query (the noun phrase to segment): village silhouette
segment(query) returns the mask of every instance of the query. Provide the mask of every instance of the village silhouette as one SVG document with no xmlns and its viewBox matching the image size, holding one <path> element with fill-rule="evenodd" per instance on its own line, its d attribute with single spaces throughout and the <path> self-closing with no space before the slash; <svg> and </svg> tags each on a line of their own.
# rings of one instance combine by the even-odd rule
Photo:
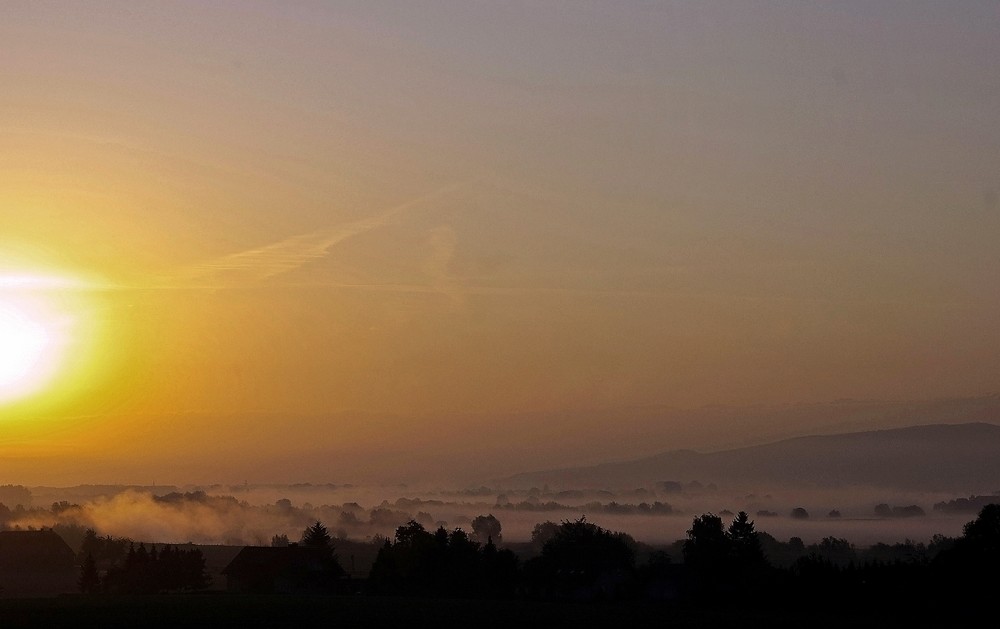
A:
<svg viewBox="0 0 1000 629">
<path fill-rule="evenodd" d="M 164 609 L 180 609 L 199 614 L 223 605 L 228 616 L 212 625 L 248 626 L 240 610 L 259 616 L 263 604 L 293 616 L 250 622 L 255 626 L 280 626 L 293 619 L 314 621 L 327 608 L 362 600 L 378 607 L 428 604 L 466 609 L 476 601 L 513 606 L 548 605 L 572 614 L 591 609 L 589 620 L 597 622 L 607 610 L 626 605 L 653 618 L 663 613 L 708 614 L 730 617 L 786 618 L 789 613 L 818 614 L 827 619 L 884 618 L 885 613 L 959 618 L 974 613 L 1000 586 L 1000 503 L 984 505 L 958 538 L 935 536 L 928 545 L 909 541 L 858 549 L 847 540 L 829 537 L 808 546 L 795 536 L 784 543 L 757 528 L 755 522 L 742 510 L 729 521 L 709 512 L 694 518 L 685 538 L 666 550 L 645 548 L 626 533 L 607 530 L 585 518 L 537 524 L 529 544 L 504 544 L 501 521 L 491 513 L 474 518 L 469 532 L 459 528 L 429 530 L 413 519 L 397 528 L 393 538 L 363 542 L 335 538 L 320 520 L 307 527 L 296 542 L 275 534 L 269 546 L 226 547 L 145 543 L 86 530 L 78 549 L 73 549 L 54 529 L 0 531 L 0 621 L 5 626 L 28 626 L 50 609 L 88 620 L 131 617 L 114 611 L 150 605 L 162 611 L 146 625 L 176 622 Z M 366 544 L 375 554 L 368 574 L 357 574 L 353 553 Z M 293 600 L 312 600 L 311 606 L 285 608 Z M 32 600 L 27 610 L 9 605 Z"/>
</svg>

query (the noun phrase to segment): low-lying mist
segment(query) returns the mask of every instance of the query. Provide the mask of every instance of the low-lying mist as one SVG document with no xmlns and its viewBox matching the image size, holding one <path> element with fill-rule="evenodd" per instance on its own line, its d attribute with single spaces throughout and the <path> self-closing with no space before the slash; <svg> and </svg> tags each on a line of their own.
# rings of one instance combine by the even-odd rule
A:
<svg viewBox="0 0 1000 629">
<path fill-rule="evenodd" d="M 182 487 L 38 487 L 0 494 L 23 501 L 13 507 L 0 507 L 0 528 L 51 528 L 81 532 L 89 527 L 101 534 L 147 542 L 240 545 L 269 545 L 277 535 L 296 542 L 307 525 L 320 520 L 339 538 L 361 541 L 391 537 L 398 526 L 412 519 L 427 528 L 470 529 L 473 518 L 492 513 L 501 523 L 504 543 L 529 541 L 535 525 L 546 521 L 559 522 L 583 517 L 608 529 L 626 532 L 640 542 L 665 545 L 684 538 L 694 516 L 713 512 L 727 519 L 744 510 L 756 521 L 757 528 L 781 540 L 799 536 L 807 545 L 828 537 L 842 538 L 862 547 L 878 542 L 929 541 L 934 535 L 957 536 L 975 513 L 975 505 L 947 504 L 956 496 L 926 493 L 901 494 L 872 487 L 807 491 L 775 488 L 763 493 L 736 493 L 692 482 L 685 486 L 619 492 L 545 489 L 509 490 L 486 488 L 415 493 L 404 487 L 365 487 L 345 485 L 262 485 Z"/>
</svg>

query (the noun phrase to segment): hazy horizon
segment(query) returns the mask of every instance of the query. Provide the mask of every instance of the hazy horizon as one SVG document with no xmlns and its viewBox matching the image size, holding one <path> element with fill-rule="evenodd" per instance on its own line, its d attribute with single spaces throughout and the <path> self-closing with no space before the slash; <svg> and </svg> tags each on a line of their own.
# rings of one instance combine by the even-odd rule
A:
<svg viewBox="0 0 1000 629">
<path fill-rule="evenodd" d="M 29 487 L 30 497 L 26 509 L 0 513 L 8 528 L 51 527 L 74 539 L 91 527 L 101 534 L 160 544 L 183 543 L 268 546 L 275 535 L 287 535 L 294 541 L 306 525 L 322 520 L 339 539 L 378 543 L 379 536 L 391 538 L 396 528 L 413 519 L 432 530 L 439 526 L 469 530 L 472 518 L 490 513 L 502 522 L 504 542 L 527 543 L 536 524 L 544 522 L 562 522 L 582 517 L 608 529 L 626 532 L 642 543 L 663 545 L 684 539 L 692 518 L 703 513 L 717 513 L 726 518 L 743 509 L 755 519 L 758 529 L 783 540 L 798 536 L 810 545 L 830 536 L 847 540 L 861 548 L 877 543 L 929 542 L 934 535 L 957 536 L 973 513 L 971 509 L 943 509 L 939 505 L 967 497 L 964 493 L 853 486 L 823 488 L 759 487 L 760 493 L 748 494 L 728 486 L 686 486 L 681 491 L 656 488 L 619 491 L 532 489 L 423 490 L 404 486 L 241 484 L 230 485 Z M 23 487 L 0 485 L 0 503 L 23 504 Z M 879 506 L 923 509 L 917 514 L 904 517 L 878 513 Z M 806 508 L 808 519 L 791 517 L 792 508 Z M 635 508 L 654 505 L 665 512 L 643 512 Z"/>
<path fill-rule="evenodd" d="M 47 434 L 51 444 L 63 446 L 57 456 L 31 452 L 5 457 L 5 482 L 30 485 L 68 486 L 82 484 L 147 485 L 190 485 L 296 483 L 408 486 L 423 491 L 434 489 L 464 489 L 493 484 L 496 479 L 525 472 L 625 461 L 677 450 L 716 452 L 774 443 L 797 437 L 874 431 L 932 424 L 993 423 L 1000 412 L 1000 394 L 980 397 L 901 402 L 842 400 L 826 404 L 737 407 L 610 409 L 588 412 L 458 415 L 436 420 L 454 433 L 452 439 L 421 428 L 423 421 L 408 423 L 411 427 L 339 448 L 317 443 L 308 431 L 289 435 L 287 425 L 314 427 L 329 417 L 292 417 L 278 413 L 239 416 L 193 414 L 144 417 L 138 426 L 133 416 L 76 418 L 72 424 Z M 68 452 L 70 446 L 90 434 L 93 426 L 112 423 L 131 438 L 103 444 L 104 456 L 87 458 Z M 400 424 L 399 416 L 343 413 L 336 419 L 346 432 L 364 426 L 387 432 Z M 755 433 L 747 436 L 719 435 L 717 426 L 727 421 L 754 425 Z M 165 454 L 141 446 L 152 441 L 160 444 Z M 240 458 L 242 450 L 256 450 L 257 456 Z M 573 421 L 573 432 L 560 432 L 567 421 Z M 243 432 L 231 432 L 230 426 L 239 420 Z"/>
</svg>

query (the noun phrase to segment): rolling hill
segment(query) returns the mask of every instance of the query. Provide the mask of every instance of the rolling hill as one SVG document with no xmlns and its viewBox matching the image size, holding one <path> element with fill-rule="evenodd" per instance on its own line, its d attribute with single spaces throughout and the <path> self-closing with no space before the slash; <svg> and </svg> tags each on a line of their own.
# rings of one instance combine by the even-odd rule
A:
<svg viewBox="0 0 1000 629">
<path fill-rule="evenodd" d="M 617 489 L 654 486 L 663 481 L 715 483 L 730 486 L 767 486 L 840 487 L 856 485 L 914 490 L 971 492 L 1000 489 L 1000 426 L 986 422 L 949 425 L 925 425 L 887 430 L 798 437 L 763 445 L 706 453 L 689 450 L 677 450 L 637 459 L 586 466 L 521 473 L 495 481 L 498 486 L 511 488 L 526 487 Z"/>
</svg>

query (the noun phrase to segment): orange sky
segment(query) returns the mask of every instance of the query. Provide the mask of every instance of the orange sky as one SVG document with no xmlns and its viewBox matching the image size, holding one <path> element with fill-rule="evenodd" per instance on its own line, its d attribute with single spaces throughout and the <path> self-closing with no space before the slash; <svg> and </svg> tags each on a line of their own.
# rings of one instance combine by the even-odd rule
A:
<svg viewBox="0 0 1000 629">
<path fill-rule="evenodd" d="M 456 1 L 423 4 L 364 2 L 106 4 L 6 3 L 0 10 L 0 276 L 24 275 L 68 280 L 30 290 L 70 332 L 57 357 L 61 371 L 30 396 L 0 402 L 0 454 L 24 476 L 0 481 L 144 480 L 182 449 L 190 454 L 185 479 L 221 480 L 234 456 L 293 459 L 300 450 L 390 454 L 424 431 L 438 436 L 420 452 L 466 457 L 473 416 L 506 416 L 512 433 L 530 426 L 517 413 L 545 412 L 552 440 L 576 430 L 573 410 L 824 402 L 840 398 L 913 399 L 990 394 L 1000 390 L 1000 257 L 995 241 L 1000 227 L 1000 7 L 995 3 L 764 3 L 469 3 Z M 239 434 L 240 452 L 212 461 L 212 444 Z M 150 456 L 116 465 L 140 437 Z M 752 436 L 755 427 L 720 423 L 716 430 Z M 669 422 L 656 442 L 669 445 Z M 210 445 L 183 445 L 200 434 Z"/>
</svg>

